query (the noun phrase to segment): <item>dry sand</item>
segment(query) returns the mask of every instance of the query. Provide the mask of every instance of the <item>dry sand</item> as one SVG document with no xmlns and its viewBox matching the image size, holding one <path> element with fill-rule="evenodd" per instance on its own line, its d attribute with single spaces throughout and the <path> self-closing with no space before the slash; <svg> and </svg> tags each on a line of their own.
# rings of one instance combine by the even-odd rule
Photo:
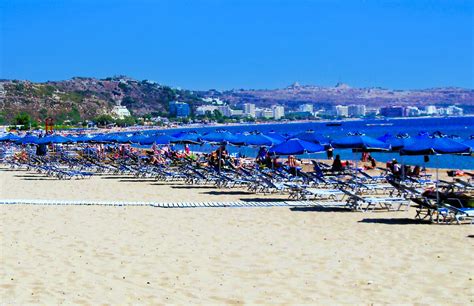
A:
<svg viewBox="0 0 474 306">
<path fill-rule="evenodd" d="M 82 304 L 219 303 L 413 303 L 472 304 L 474 299 L 473 227 L 469 225 L 434 225 L 413 223 L 414 211 L 365 213 L 283 208 L 219 208 L 167 209 L 146 207 L 52 206 L 1 205 L 0 234 L 1 243 L 0 304 L 39 304 L 76 303 Z M 229 201 L 257 197 L 270 199 L 282 196 L 256 196 L 239 189 L 221 190 L 198 187 L 187 188 L 179 183 L 164 183 L 126 178 L 95 177 L 89 180 L 59 181 L 24 171 L 2 171 L 0 175 L 0 198 L 83 200 L 161 201 Z"/>
</svg>

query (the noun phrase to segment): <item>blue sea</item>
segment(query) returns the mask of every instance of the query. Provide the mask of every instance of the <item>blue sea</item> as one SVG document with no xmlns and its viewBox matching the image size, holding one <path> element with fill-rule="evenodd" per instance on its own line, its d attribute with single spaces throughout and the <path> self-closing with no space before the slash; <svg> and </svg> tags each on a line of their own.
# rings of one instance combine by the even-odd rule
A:
<svg viewBox="0 0 474 306">
<path fill-rule="evenodd" d="M 448 135 L 455 135 L 464 139 L 469 139 L 474 133 L 474 117 L 466 117 L 426 118 L 371 120 L 341 121 L 342 126 L 326 126 L 327 122 L 284 123 L 272 124 L 258 124 L 211 127 L 187 128 L 168 130 L 162 131 L 168 134 L 172 134 L 181 131 L 185 131 L 194 130 L 200 133 L 224 129 L 231 132 L 236 133 L 256 131 L 265 132 L 273 131 L 286 134 L 295 134 L 309 130 L 326 135 L 334 139 L 345 136 L 351 132 L 360 132 L 375 138 L 382 136 L 387 133 L 394 135 L 401 133 L 405 133 L 411 136 L 415 136 L 422 132 L 433 133 L 439 131 Z M 394 158 L 407 164 L 434 167 L 456 169 L 474 169 L 474 156 L 441 155 L 431 156 L 429 163 L 424 163 L 423 156 L 401 156 L 397 153 L 371 153 L 376 160 L 385 162 Z M 228 150 L 234 153 L 239 152 L 248 156 L 255 156 L 257 149 L 242 147 L 236 147 L 228 146 Z M 360 153 L 354 153 L 350 150 L 335 150 L 334 154 L 340 154 L 342 159 L 360 159 Z M 203 145 L 201 146 L 191 146 L 191 150 L 208 151 L 216 148 L 209 145 Z M 326 158 L 325 153 L 317 153 L 315 154 L 303 155 L 300 157 L 309 158 Z"/>
</svg>

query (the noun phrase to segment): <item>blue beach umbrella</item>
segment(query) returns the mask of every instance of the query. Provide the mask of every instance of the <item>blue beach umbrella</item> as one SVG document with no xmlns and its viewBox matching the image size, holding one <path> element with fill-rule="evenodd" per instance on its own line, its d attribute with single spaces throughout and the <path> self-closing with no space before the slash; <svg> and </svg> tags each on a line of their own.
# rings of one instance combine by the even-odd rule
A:
<svg viewBox="0 0 474 306">
<path fill-rule="evenodd" d="M 201 142 L 200 139 L 202 135 L 196 132 L 179 132 L 181 133 L 173 134 L 172 137 L 174 138 L 172 142 L 174 143 L 185 144 L 198 144 Z"/>
<path fill-rule="evenodd" d="M 395 136 L 388 133 L 376 139 L 390 145 L 392 151 L 397 151 L 404 147 L 405 146 L 413 142 L 413 139 L 408 135 L 404 134 L 400 134 Z"/>
<path fill-rule="evenodd" d="M 244 135 L 240 138 L 239 136 L 240 141 L 243 141 L 244 145 L 251 146 L 259 146 L 259 147 L 263 146 L 267 146 L 269 147 L 278 144 L 279 144 L 283 141 L 276 139 L 272 138 L 266 135 L 262 134 L 258 133 L 260 134 L 254 134 Z"/>
<path fill-rule="evenodd" d="M 97 134 L 99 135 L 96 135 L 89 140 L 89 142 L 93 142 L 100 143 L 107 142 L 106 139 L 106 135 L 102 134 Z"/>
<path fill-rule="evenodd" d="M 27 135 L 17 140 L 16 142 L 22 144 L 36 144 L 39 139 L 37 136 L 31 135 Z"/>
<path fill-rule="evenodd" d="M 375 150 L 390 150 L 390 145 L 371 137 L 358 135 L 351 135 L 353 136 L 348 136 L 337 139 L 331 142 L 334 148 L 349 149 Z"/>
<path fill-rule="evenodd" d="M 322 135 L 323 134 L 317 133 L 316 134 L 313 130 L 309 130 L 295 135 L 294 134 L 293 138 L 297 138 L 306 141 L 320 144 L 324 146 L 328 146 L 330 143 L 330 138 Z"/>
<path fill-rule="evenodd" d="M 75 137 L 71 137 L 71 138 L 73 141 L 78 143 L 89 142 L 93 137 L 89 135 L 79 135 Z"/>
<path fill-rule="evenodd" d="M 263 133 L 263 134 L 271 138 L 278 140 L 282 142 L 288 139 L 284 136 L 274 131 L 269 131 L 271 132 Z"/>
<path fill-rule="evenodd" d="M 269 150 L 269 154 L 280 155 L 298 155 L 306 153 L 313 153 L 322 152 L 326 149 L 321 145 L 294 138 L 283 142 L 277 145 L 273 146 Z"/>
<path fill-rule="evenodd" d="M 173 143 L 171 142 L 175 140 L 175 138 L 168 135 L 167 135 L 161 134 L 163 135 L 154 135 L 146 138 L 139 142 L 142 145 L 161 144 L 168 144 Z"/>
<path fill-rule="evenodd" d="M 14 134 L 10 133 L 7 133 L 9 134 L 2 136 L 4 137 L 0 137 L 0 142 L 14 142 L 22 138 L 20 138 L 20 137 Z"/>
<path fill-rule="evenodd" d="M 236 144 L 239 143 L 236 137 L 231 133 L 227 131 L 215 131 L 217 132 L 212 132 L 204 134 L 200 139 L 206 142 L 213 143 L 223 143 L 230 142 L 234 141 Z"/>
<path fill-rule="evenodd" d="M 116 138 L 115 137 L 117 143 L 130 143 L 130 137 L 128 137 L 128 136 L 124 134 L 119 134 L 121 135 L 117 135 Z"/>
<path fill-rule="evenodd" d="M 468 146 L 470 147 L 472 152 L 474 152 L 474 138 L 467 140 L 461 143 L 463 143 L 463 144 Z"/>
<path fill-rule="evenodd" d="M 62 136 L 63 135 L 50 135 L 39 139 L 37 142 L 37 144 L 42 144 L 61 143 L 71 143 L 73 142 L 70 138 Z"/>
<path fill-rule="evenodd" d="M 132 143 L 138 143 L 138 144 L 142 142 L 146 142 L 148 139 L 148 137 L 142 134 L 135 134 L 129 138 L 129 141 Z"/>
<path fill-rule="evenodd" d="M 450 154 L 464 154 L 469 153 L 473 150 L 468 145 L 464 144 L 452 139 L 448 138 L 431 137 L 427 135 L 416 136 L 414 142 L 404 147 L 400 152 L 401 155 L 427 155 Z M 439 181 L 438 167 L 436 167 L 436 187 L 437 203 L 439 203 L 438 181 Z"/>
<path fill-rule="evenodd" d="M 471 152 L 471 147 L 466 144 L 460 142 L 446 137 L 442 138 L 425 136 L 419 136 L 414 138 L 413 142 L 404 146 L 400 152 L 401 155 L 422 155 L 445 154 L 465 154 Z"/>
</svg>

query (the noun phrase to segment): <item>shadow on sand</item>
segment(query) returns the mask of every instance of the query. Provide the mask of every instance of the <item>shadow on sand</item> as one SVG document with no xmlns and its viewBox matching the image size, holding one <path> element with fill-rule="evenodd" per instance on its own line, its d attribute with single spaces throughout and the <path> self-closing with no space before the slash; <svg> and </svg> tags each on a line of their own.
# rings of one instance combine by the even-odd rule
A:
<svg viewBox="0 0 474 306">
<path fill-rule="evenodd" d="M 407 218 L 366 218 L 359 221 L 357 222 L 362 223 L 371 223 L 391 225 L 398 225 L 417 224 L 431 224 L 431 222 L 427 220 L 418 220 Z"/>
<path fill-rule="evenodd" d="M 294 207 L 290 208 L 290 211 L 295 212 L 350 212 L 350 210 L 345 208 L 333 207 L 320 207 L 315 206 L 311 207 Z"/>
<path fill-rule="evenodd" d="M 154 179 L 120 179 L 119 182 L 154 182 Z"/>
<path fill-rule="evenodd" d="M 287 202 L 288 200 L 289 199 L 275 198 L 241 198 L 238 200 L 245 202 Z"/>
<path fill-rule="evenodd" d="M 247 195 L 252 194 L 254 193 L 243 191 L 211 191 L 207 192 L 203 192 L 200 194 L 217 195 Z"/>
<path fill-rule="evenodd" d="M 202 186 L 184 185 L 170 185 L 171 188 L 176 189 L 211 189 L 215 187 L 213 186 Z"/>
</svg>

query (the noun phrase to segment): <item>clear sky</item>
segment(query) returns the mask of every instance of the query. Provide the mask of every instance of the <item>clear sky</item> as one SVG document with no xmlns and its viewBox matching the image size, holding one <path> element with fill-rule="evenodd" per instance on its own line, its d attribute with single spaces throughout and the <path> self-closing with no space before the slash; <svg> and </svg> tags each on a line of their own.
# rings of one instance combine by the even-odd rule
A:
<svg viewBox="0 0 474 306">
<path fill-rule="evenodd" d="M 455 86 L 473 88 L 474 60 L 473 39 L 473 21 L 474 1 L 445 0 L 441 1 L 409 0 L 405 1 L 309 0 L 220 0 L 149 0 L 110 1 L 94 0 L 0 0 L 0 78 L 28 79 L 34 81 L 60 80 L 78 76 L 103 77 L 122 74 L 136 78 L 153 80 L 163 84 L 193 89 L 270 88 L 284 87 L 296 81 L 301 83 L 329 86 L 341 81 L 356 87 L 370 87 L 375 86 L 404 89 Z"/>
</svg>

